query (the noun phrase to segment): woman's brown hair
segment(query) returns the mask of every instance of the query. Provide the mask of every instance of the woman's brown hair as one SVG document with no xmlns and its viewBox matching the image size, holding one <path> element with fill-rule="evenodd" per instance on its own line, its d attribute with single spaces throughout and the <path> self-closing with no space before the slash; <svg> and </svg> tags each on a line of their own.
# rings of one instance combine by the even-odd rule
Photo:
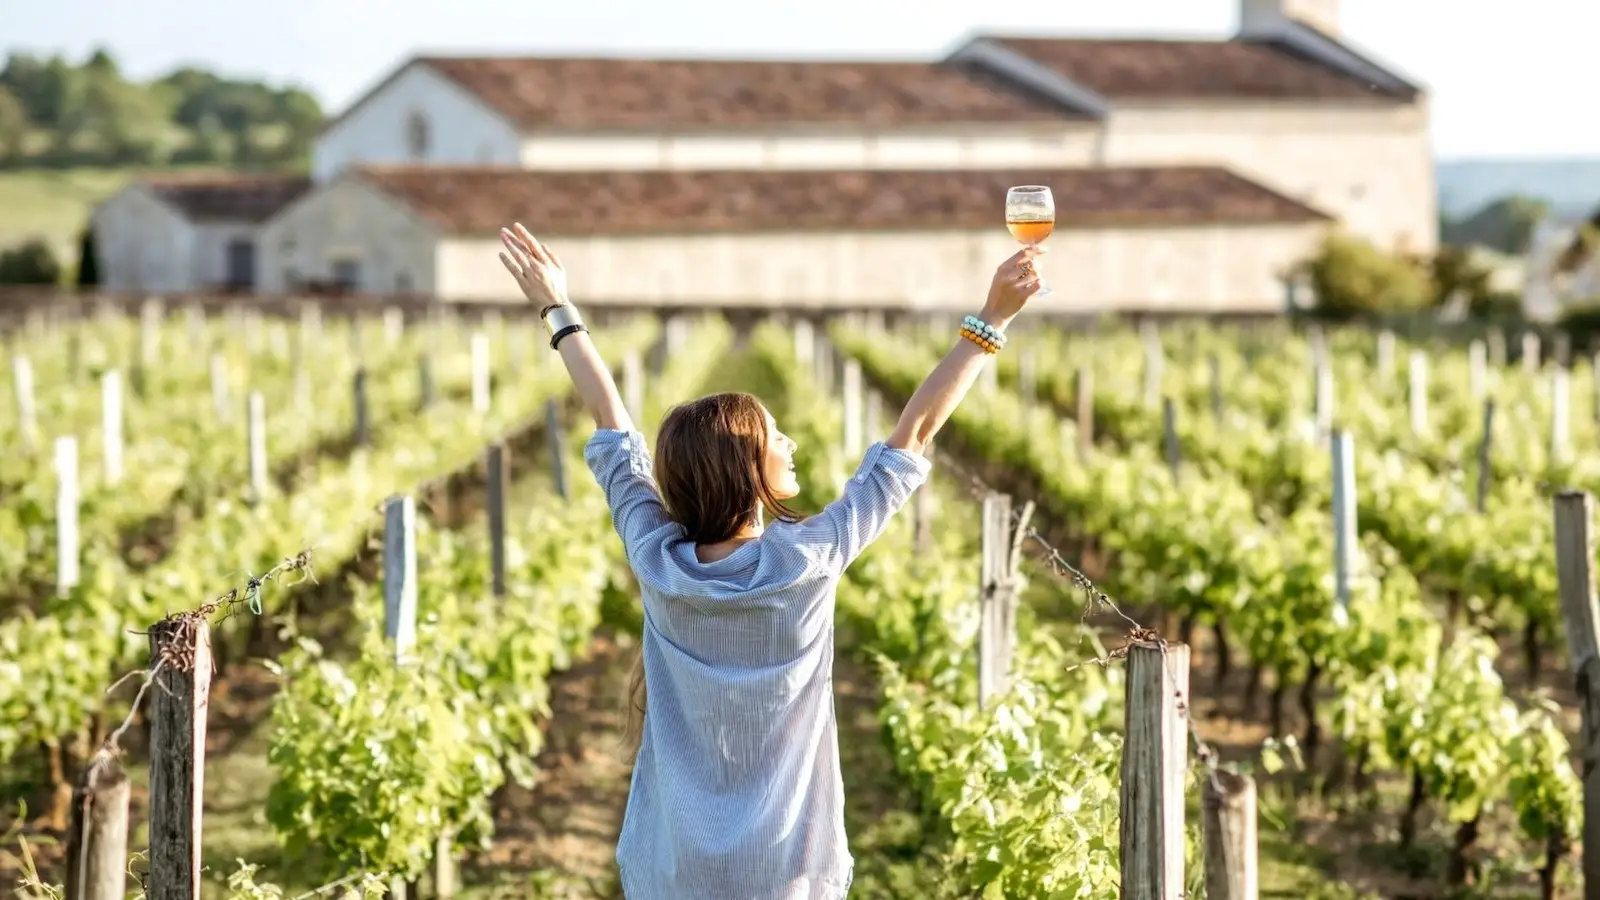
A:
<svg viewBox="0 0 1600 900">
<path fill-rule="evenodd" d="M 751 523 L 759 508 L 778 521 L 794 522 L 802 518 L 777 497 L 765 471 L 770 434 L 766 410 L 757 398 L 747 393 L 730 392 L 711 395 L 673 407 L 664 418 L 657 433 L 654 475 L 669 517 L 684 529 L 686 539 L 697 544 L 714 544 L 730 540 Z M 637 754 L 647 705 L 642 645 L 629 676 L 622 746 L 630 755 Z"/>
</svg>

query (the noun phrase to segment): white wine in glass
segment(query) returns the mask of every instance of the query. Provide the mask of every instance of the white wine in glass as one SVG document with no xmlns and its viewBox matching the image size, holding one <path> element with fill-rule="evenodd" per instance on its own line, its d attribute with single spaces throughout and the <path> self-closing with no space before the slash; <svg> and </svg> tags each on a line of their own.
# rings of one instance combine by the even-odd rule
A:
<svg viewBox="0 0 1600 900">
<path fill-rule="evenodd" d="M 1009 231 L 1020 243 L 1031 246 L 1040 244 L 1052 234 L 1055 217 L 1053 198 L 1049 187 L 1038 185 L 1025 185 L 1009 188 L 1005 203 L 1006 223 Z M 1045 296 L 1051 292 L 1042 284 L 1037 296 Z"/>
</svg>

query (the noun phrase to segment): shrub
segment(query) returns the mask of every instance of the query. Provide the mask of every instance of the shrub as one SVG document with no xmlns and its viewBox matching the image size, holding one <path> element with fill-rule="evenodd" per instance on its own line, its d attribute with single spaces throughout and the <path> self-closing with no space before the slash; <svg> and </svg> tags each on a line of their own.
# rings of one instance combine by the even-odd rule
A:
<svg viewBox="0 0 1600 900">
<path fill-rule="evenodd" d="M 1433 294 L 1430 276 L 1414 263 L 1398 256 L 1386 253 L 1364 239 L 1344 234 L 1334 234 L 1327 237 L 1316 254 L 1304 263 L 1304 271 L 1315 293 L 1316 303 L 1314 314 L 1324 318 L 1345 319 L 1367 315 L 1410 311 L 1428 306 Z"/>
<path fill-rule="evenodd" d="M 49 244 L 43 238 L 35 238 L 0 253 L 0 284 L 23 285 L 51 285 L 59 283 L 62 272 L 61 266 Z"/>
</svg>

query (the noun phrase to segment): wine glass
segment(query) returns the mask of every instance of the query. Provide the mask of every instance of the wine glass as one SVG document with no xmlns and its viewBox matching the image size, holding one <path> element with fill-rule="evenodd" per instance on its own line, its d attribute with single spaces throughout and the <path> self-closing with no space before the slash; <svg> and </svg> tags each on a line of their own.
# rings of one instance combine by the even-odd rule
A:
<svg viewBox="0 0 1600 900">
<path fill-rule="evenodd" d="M 1054 201 L 1049 187 L 1038 185 L 1012 186 L 1008 191 L 1005 203 L 1006 224 L 1010 232 L 1020 243 L 1031 246 L 1040 244 L 1052 233 L 1055 216 Z M 1051 291 L 1041 283 L 1041 287 L 1036 296 L 1047 296 Z"/>
</svg>

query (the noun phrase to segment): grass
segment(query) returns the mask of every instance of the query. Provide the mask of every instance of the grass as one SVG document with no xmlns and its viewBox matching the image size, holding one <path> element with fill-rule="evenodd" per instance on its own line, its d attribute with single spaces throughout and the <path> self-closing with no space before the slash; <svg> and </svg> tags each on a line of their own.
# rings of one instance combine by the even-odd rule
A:
<svg viewBox="0 0 1600 900">
<path fill-rule="evenodd" d="M 123 186 L 134 175 L 134 170 L 122 168 L 83 169 L 29 169 L 0 171 L 0 248 L 6 248 L 35 237 L 42 237 L 49 241 L 64 265 L 75 264 L 79 237 L 94 207 Z"/>
</svg>

